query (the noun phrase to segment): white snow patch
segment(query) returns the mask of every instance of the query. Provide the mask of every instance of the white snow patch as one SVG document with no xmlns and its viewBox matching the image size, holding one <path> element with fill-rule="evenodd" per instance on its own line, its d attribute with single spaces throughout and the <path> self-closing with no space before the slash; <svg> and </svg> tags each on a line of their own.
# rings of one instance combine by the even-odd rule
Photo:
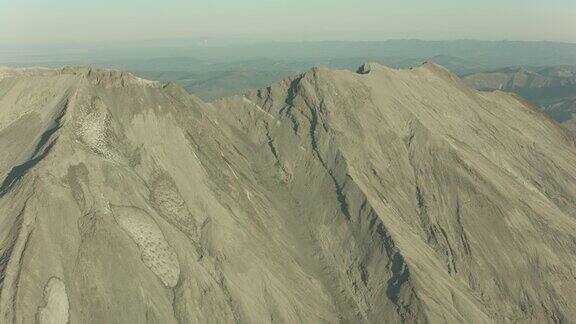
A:
<svg viewBox="0 0 576 324">
<path fill-rule="evenodd" d="M 126 231 L 138 246 L 140 250 L 143 263 L 162 281 L 164 285 L 170 288 L 175 287 L 179 279 L 180 269 L 176 252 L 169 244 L 166 240 L 160 228 L 152 218 L 142 211 L 136 208 L 124 207 L 114 208 L 115 217 L 120 226 Z"/>
<path fill-rule="evenodd" d="M 244 102 L 251 104 L 254 107 L 261 112 L 273 119 L 275 118 L 273 115 L 266 111 L 260 106 L 255 103 L 249 99 L 245 97 L 242 97 Z"/>
<path fill-rule="evenodd" d="M 56 277 L 51 277 L 44 288 L 44 296 L 45 306 L 41 307 L 37 315 L 38 324 L 67 324 L 69 321 L 69 303 L 65 285 L 63 281 Z"/>
</svg>

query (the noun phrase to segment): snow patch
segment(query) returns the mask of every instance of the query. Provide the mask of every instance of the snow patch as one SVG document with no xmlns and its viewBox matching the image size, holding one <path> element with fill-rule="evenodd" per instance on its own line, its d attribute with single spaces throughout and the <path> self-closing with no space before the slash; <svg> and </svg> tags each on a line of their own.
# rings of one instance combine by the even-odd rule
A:
<svg viewBox="0 0 576 324">
<path fill-rule="evenodd" d="M 167 175 L 161 175 L 154 181 L 150 199 L 156 211 L 173 225 L 188 235 L 194 241 L 198 240 L 197 226 L 194 219 L 190 213 L 186 204 L 183 198 L 180 194 L 173 180 Z"/>
<path fill-rule="evenodd" d="M 85 113 L 79 117 L 77 124 L 77 134 L 82 142 L 86 145 L 93 151 L 109 160 L 119 160 L 120 156 L 113 150 L 110 139 L 110 126 L 112 121 L 110 116 L 105 107 L 100 107 L 104 104 L 98 101 L 97 101 L 88 108 L 83 106 L 81 110 Z"/>
<path fill-rule="evenodd" d="M 242 97 L 244 102 L 249 104 L 256 108 L 258 110 L 263 113 L 269 117 L 273 119 L 275 118 L 273 115 L 266 111 L 260 106 L 255 103 L 249 99 L 245 97 Z"/>
<path fill-rule="evenodd" d="M 138 246 L 141 253 L 141 258 L 144 264 L 162 281 L 164 285 L 170 288 L 175 287 L 179 279 L 180 269 L 176 252 L 169 244 L 166 240 L 161 230 L 154 220 L 142 210 L 130 207 L 114 208 L 114 215 L 118 223 L 130 236 Z"/>
<path fill-rule="evenodd" d="M 69 303 L 65 285 L 63 281 L 56 277 L 51 277 L 47 283 L 44 290 L 44 298 L 45 306 L 41 307 L 37 315 L 38 324 L 67 324 L 69 321 Z"/>
</svg>

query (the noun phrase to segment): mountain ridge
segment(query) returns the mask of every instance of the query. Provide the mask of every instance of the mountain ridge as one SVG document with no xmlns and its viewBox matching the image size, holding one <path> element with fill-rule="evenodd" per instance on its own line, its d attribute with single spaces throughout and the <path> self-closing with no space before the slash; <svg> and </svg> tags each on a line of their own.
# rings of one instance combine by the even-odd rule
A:
<svg viewBox="0 0 576 324">
<path fill-rule="evenodd" d="M 576 194 L 576 148 L 573 137 L 535 108 L 516 97 L 502 92 L 484 93 L 469 89 L 458 77 L 438 65 L 426 64 L 411 70 L 398 70 L 367 63 L 358 73 L 317 68 L 254 92 L 206 103 L 173 84 L 151 83 L 124 73 L 77 68 L 58 70 L 39 77 L 19 76 L 0 79 L 0 148 L 9 153 L 0 158 L 0 175 L 6 184 L 0 201 L 1 269 L 0 314 L 5 321 L 74 322 L 345 322 L 436 322 L 561 321 L 576 313 L 569 302 L 575 293 L 576 282 L 569 270 L 575 261 L 568 248 L 574 241 Z M 11 171 L 32 161 L 32 167 L 13 179 Z"/>
</svg>

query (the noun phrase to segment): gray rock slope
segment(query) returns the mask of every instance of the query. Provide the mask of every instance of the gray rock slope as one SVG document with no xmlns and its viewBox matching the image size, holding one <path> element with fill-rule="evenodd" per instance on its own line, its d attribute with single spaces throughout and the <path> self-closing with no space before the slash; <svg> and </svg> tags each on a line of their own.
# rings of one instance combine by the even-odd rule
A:
<svg viewBox="0 0 576 324">
<path fill-rule="evenodd" d="M 77 68 L 54 70 L 0 70 L 0 323 L 296 323 L 381 322 L 436 323 L 567 322 L 576 317 L 576 218 L 576 144 L 573 136 L 519 97 L 501 92 L 484 93 L 469 89 L 458 78 L 439 66 L 427 64 L 412 70 L 395 70 L 369 63 L 356 72 L 316 69 L 261 90 L 207 104 L 175 86 L 146 81 L 123 72 Z"/>
</svg>

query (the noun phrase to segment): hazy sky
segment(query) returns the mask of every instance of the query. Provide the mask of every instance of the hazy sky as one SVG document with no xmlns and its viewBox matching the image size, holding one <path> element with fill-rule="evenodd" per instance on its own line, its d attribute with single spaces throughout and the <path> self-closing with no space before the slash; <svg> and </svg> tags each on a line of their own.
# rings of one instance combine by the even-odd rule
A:
<svg viewBox="0 0 576 324">
<path fill-rule="evenodd" d="M 152 39 L 179 37 L 248 37 L 264 40 L 310 40 L 331 39 L 354 40 L 380 40 L 393 38 L 458 39 L 462 38 L 496 40 L 546 40 L 576 42 L 576 0 L 403 0 L 397 1 L 375 0 L 206 0 L 202 1 L 188 0 L 0 0 L 0 44 L 68 42 L 72 41 L 101 42 Z"/>
</svg>

